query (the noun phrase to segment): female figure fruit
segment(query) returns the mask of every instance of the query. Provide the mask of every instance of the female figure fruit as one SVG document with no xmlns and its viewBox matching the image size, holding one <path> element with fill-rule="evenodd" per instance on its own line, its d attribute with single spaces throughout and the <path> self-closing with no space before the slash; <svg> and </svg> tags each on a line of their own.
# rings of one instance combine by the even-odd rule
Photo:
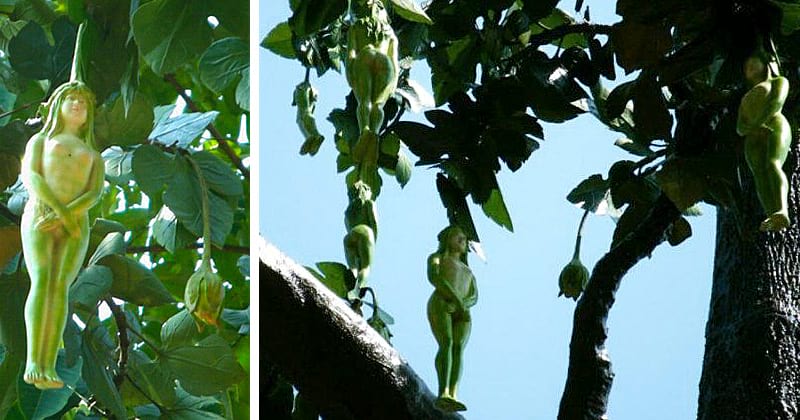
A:
<svg viewBox="0 0 800 420">
<path fill-rule="evenodd" d="M 43 128 L 28 141 L 22 163 L 21 178 L 30 195 L 21 218 L 21 234 L 25 262 L 31 279 L 31 287 L 25 306 L 27 349 L 24 381 L 41 389 L 58 388 L 64 386 L 55 370 L 56 357 L 65 326 L 68 310 L 68 288 L 79 272 L 87 250 L 89 238 L 89 222 L 88 211 L 99 199 L 103 188 L 104 168 L 102 158 L 94 148 L 93 120 L 94 96 L 85 84 L 79 81 L 71 81 L 60 86 L 55 90 L 45 106 L 46 112 Z"/>
</svg>

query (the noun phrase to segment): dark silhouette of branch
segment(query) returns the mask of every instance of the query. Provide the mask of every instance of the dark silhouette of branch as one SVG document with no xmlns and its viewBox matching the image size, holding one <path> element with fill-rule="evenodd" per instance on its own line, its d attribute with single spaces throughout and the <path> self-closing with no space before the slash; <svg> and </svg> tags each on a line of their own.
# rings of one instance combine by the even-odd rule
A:
<svg viewBox="0 0 800 420">
<path fill-rule="evenodd" d="M 224 137 L 216 128 L 213 124 L 210 124 L 206 127 L 211 135 L 218 140 L 219 147 L 246 178 L 249 179 L 250 172 L 244 165 L 241 159 L 232 149 L 228 144 L 227 141 L 236 142 L 233 139 L 229 140 Z M 167 74 L 163 78 L 172 85 L 183 99 L 192 112 L 203 112 L 194 102 L 188 94 L 187 96 L 185 89 L 172 74 Z"/>
<path fill-rule="evenodd" d="M 130 254 L 139 253 L 152 253 L 167 252 L 166 248 L 160 245 L 150 245 L 146 246 L 136 246 L 127 248 L 126 253 Z M 245 246 L 225 245 L 219 249 L 223 251 L 244 254 L 250 254 L 250 248 Z M 193 243 L 185 246 L 181 249 L 197 249 L 203 247 L 203 243 Z"/>
<path fill-rule="evenodd" d="M 680 217 L 680 212 L 663 193 L 655 202 L 650 212 L 634 231 L 629 234 L 608 252 L 596 263 L 586 289 L 578 302 L 575 310 L 570 348 L 568 376 L 560 404 L 558 420 L 588 419 L 597 420 L 606 418 L 608 398 L 613 380 L 613 375 L 610 359 L 605 347 L 607 336 L 607 319 L 624 274 L 640 260 L 649 255 L 665 238 L 666 231 L 671 224 Z"/>
<path fill-rule="evenodd" d="M 369 419 L 463 419 L 459 414 L 440 412 L 434 405 L 436 398 L 396 350 L 392 347 L 342 300 L 303 268 L 268 243 L 260 247 L 259 273 L 262 286 L 261 303 L 261 357 L 271 362 L 284 378 L 293 384 L 303 396 L 319 408 L 323 417 Z"/>
<path fill-rule="evenodd" d="M 527 58 L 536 51 L 541 46 L 562 38 L 567 35 L 579 33 L 590 35 L 611 35 L 614 26 L 607 25 L 584 23 L 561 25 L 534 35 L 529 38 L 529 44 L 525 48 L 509 57 L 507 61 L 518 62 Z"/>
<path fill-rule="evenodd" d="M 117 327 L 117 331 L 120 353 L 117 372 L 113 379 L 116 387 L 119 389 L 124 379 L 128 357 L 128 350 L 130 343 L 127 335 L 128 327 L 127 321 L 123 312 L 120 307 L 115 304 L 110 296 L 106 297 L 103 301 L 108 305 L 114 317 Z"/>
</svg>

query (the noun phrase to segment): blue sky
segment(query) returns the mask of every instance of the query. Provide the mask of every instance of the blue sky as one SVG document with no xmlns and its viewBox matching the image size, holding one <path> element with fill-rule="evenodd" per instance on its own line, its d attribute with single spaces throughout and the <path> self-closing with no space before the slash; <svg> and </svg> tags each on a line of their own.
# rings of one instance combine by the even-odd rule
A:
<svg viewBox="0 0 800 420">
<path fill-rule="evenodd" d="M 591 115 L 583 115 L 562 125 L 544 124 L 545 140 L 519 172 L 501 171 L 497 176 L 516 229 L 512 234 L 485 217 L 477 206 L 471 209 L 488 259 L 486 264 L 471 254 L 469 263 L 477 279 L 480 298 L 473 310 L 473 324 L 459 396 L 468 406 L 467 419 L 554 419 L 565 383 L 574 301 L 558 297 L 558 274 L 571 257 L 576 230 L 582 212 L 566 201 L 566 194 L 583 179 L 597 172 L 605 176 L 613 161 L 636 158 L 612 145 L 619 136 L 599 124 Z M 704 344 L 704 331 L 711 286 L 715 216 L 713 208 L 704 205 L 704 215 L 690 219 L 694 235 L 676 249 L 663 243 L 650 258 L 640 262 L 624 279 L 610 315 L 608 349 L 616 375 L 610 398 L 609 417 L 617 420 L 642 419 L 658 420 L 695 418 Z M 344 76 L 330 71 L 319 80 L 313 72 L 312 82 L 319 91 L 316 120 L 326 140 L 316 157 L 298 155 L 303 139 L 295 123 L 295 108 L 291 107 L 293 87 L 304 78 L 303 66 L 260 49 L 260 67 L 259 230 L 264 237 L 301 264 L 312 266 L 318 261 L 345 261 L 341 242 L 345 233 L 343 213 L 347 203 L 344 175 L 336 173 L 332 126 L 325 118 L 334 107 L 342 107 L 348 90 Z M 402 190 L 390 177 L 384 177 L 384 187 L 378 200 L 379 234 L 370 285 L 376 289 L 382 307 L 395 318 L 393 344 L 433 391 L 437 388 L 433 360 L 437 348 L 426 319 L 425 306 L 432 289 L 426 278 L 426 257 L 436 249 L 436 234 L 448 223 L 435 187 L 435 170 L 415 166 L 410 183 Z M 615 224 L 609 217 L 590 216 L 585 225 L 581 257 L 589 269 L 608 249 Z M 290 15 L 288 0 L 261 3 L 258 29 L 260 38 Z M 595 23 L 613 23 L 619 19 L 608 2 L 588 1 Z M 423 63 L 416 63 L 410 76 L 430 89 Z M 561 7 L 571 12 L 574 2 L 562 2 Z"/>
</svg>

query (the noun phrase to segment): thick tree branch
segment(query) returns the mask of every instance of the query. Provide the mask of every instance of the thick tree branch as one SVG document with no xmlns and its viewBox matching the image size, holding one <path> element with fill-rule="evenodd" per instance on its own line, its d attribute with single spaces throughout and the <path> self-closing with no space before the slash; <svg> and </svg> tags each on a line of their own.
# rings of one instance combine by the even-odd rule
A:
<svg viewBox="0 0 800 420">
<path fill-rule="evenodd" d="M 598 420 L 606 418 L 607 404 L 614 374 L 611 369 L 611 363 L 605 347 L 607 332 L 606 322 L 616 294 L 624 274 L 640 260 L 651 253 L 664 239 L 667 228 L 680 217 L 680 212 L 663 193 L 656 201 L 651 211 L 640 224 L 636 230 L 630 233 L 596 263 L 586 289 L 576 306 L 570 348 L 568 375 L 560 405 L 558 419 L 563 420 L 586 419 Z"/>
<path fill-rule="evenodd" d="M 166 248 L 160 245 L 150 245 L 148 246 L 142 246 L 128 247 L 125 252 L 131 254 L 138 253 L 152 253 L 165 252 Z M 225 245 L 219 250 L 242 254 L 250 254 L 250 248 L 245 246 Z M 181 249 L 198 249 L 203 247 L 203 244 L 198 242 L 186 245 Z"/>
<path fill-rule="evenodd" d="M 387 342 L 341 300 L 303 268 L 291 260 L 270 244 L 265 243 L 260 246 L 259 272 L 263 290 L 261 304 L 262 316 L 261 351 L 300 392 L 320 409 L 322 414 L 334 418 L 378 419 L 462 419 L 460 415 L 441 412 L 433 406 L 436 398 L 411 368 Z"/>
<path fill-rule="evenodd" d="M 128 325 L 124 313 L 120 307 L 115 304 L 110 296 L 107 296 L 104 300 L 112 312 L 117 327 L 117 331 L 120 353 L 117 371 L 113 379 L 115 386 L 119 389 L 125 377 L 128 358 L 128 351 L 130 344 L 127 333 L 128 329 Z"/>
<path fill-rule="evenodd" d="M 218 140 L 219 147 L 239 170 L 243 174 L 245 178 L 249 179 L 250 172 L 244 165 L 241 159 L 231 148 L 226 141 L 228 141 L 216 128 L 213 124 L 210 124 L 206 127 L 211 135 Z M 167 74 L 163 78 L 172 85 L 183 99 L 192 112 L 202 112 L 194 102 L 177 80 L 172 74 Z"/>
</svg>

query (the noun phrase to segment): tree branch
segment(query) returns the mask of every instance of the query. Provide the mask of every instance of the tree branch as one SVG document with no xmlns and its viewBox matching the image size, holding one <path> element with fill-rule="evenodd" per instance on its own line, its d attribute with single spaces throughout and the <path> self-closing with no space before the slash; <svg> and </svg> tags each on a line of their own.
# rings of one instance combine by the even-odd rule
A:
<svg viewBox="0 0 800 420">
<path fill-rule="evenodd" d="M 267 242 L 260 246 L 259 271 L 263 289 L 261 307 L 262 312 L 261 351 L 299 391 L 306 398 L 319 408 L 323 417 L 370 419 L 463 419 L 459 414 L 441 412 L 433 406 L 436 398 L 408 364 L 386 341 L 340 299 L 304 269 Z"/>
<path fill-rule="evenodd" d="M 640 260 L 651 253 L 664 239 L 667 228 L 680 217 L 680 212 L 663 193 L 655 202 L 650 212 L 634 231 L 630 233 L 596 263 L 585 292 L 579 300 L 575 309 L 570 349 L 568 375 L 558 414 L 558 420 L 588 419 L 597 420 L 606 418 L 608 397 L 614 376 L 605 346 L 607 335 L 607 319 L 623 276 L 631 268 Z"/>
<path fill-rule="evenodd" d="M 249 179 L 250 174 L 248 169 L 244 165 L 241 159 L 231 148 L 226 141 L 229 141 L 216 128 L 213 124 L 209 124 L 207 128 L 211 135 L 218 140 L 219 147 L 246 178 Z M 167 74 L 163 78 L 172 85 L 183 99 L 192 112 L 202 112 L 185 91 L 183 87 L 172 74 Z M 231 140 L 230 141 L 235 142 L 235 140 Z"/>
<path fill-rule="evenodd" d="M 119 346 L 120 350 L 120 354 L 118 362 L 118 370 L 113 379 L 115 386 L 119 389 L 125 377 L 125 373 L 128 357 L 128 350 L 130 343 L 127 334 L 128 326 L 127 321 L 123 312 L 113 301 L 112 297 L 108 296 L 103 300 L 109 307 L 114 317 L 117 328 Z"/>
<path fill-rule="evenodd" d="M 166 248 L 160 245 L 150 245 L 146 246 L 127 247 L 126 253 L 130 254 L 139 253 L 158 253 L 167 251 Z M 245 246 L 227 245 L 222 246 L 224 247 L 218 248 L 224 251 L 242 254 L 250 254 L 250 248 Z M 198 249 L 203 247 L 203 243 L 197 243 L 189 244 L 180 249 Z"/>
<path fill-rule="evenodd" d="M 529 38 L 529 44 L 525 48 L 509 57 L 507 61 L 518 62 L 530 57 L 541 46 L 562 38 L 570 34 L 580 33 L 590 35 L 611 35 L 614 26 L 607 25 L 584 23 L 575 24 L 561 25 L 534 35 Z"/>
</svg>

